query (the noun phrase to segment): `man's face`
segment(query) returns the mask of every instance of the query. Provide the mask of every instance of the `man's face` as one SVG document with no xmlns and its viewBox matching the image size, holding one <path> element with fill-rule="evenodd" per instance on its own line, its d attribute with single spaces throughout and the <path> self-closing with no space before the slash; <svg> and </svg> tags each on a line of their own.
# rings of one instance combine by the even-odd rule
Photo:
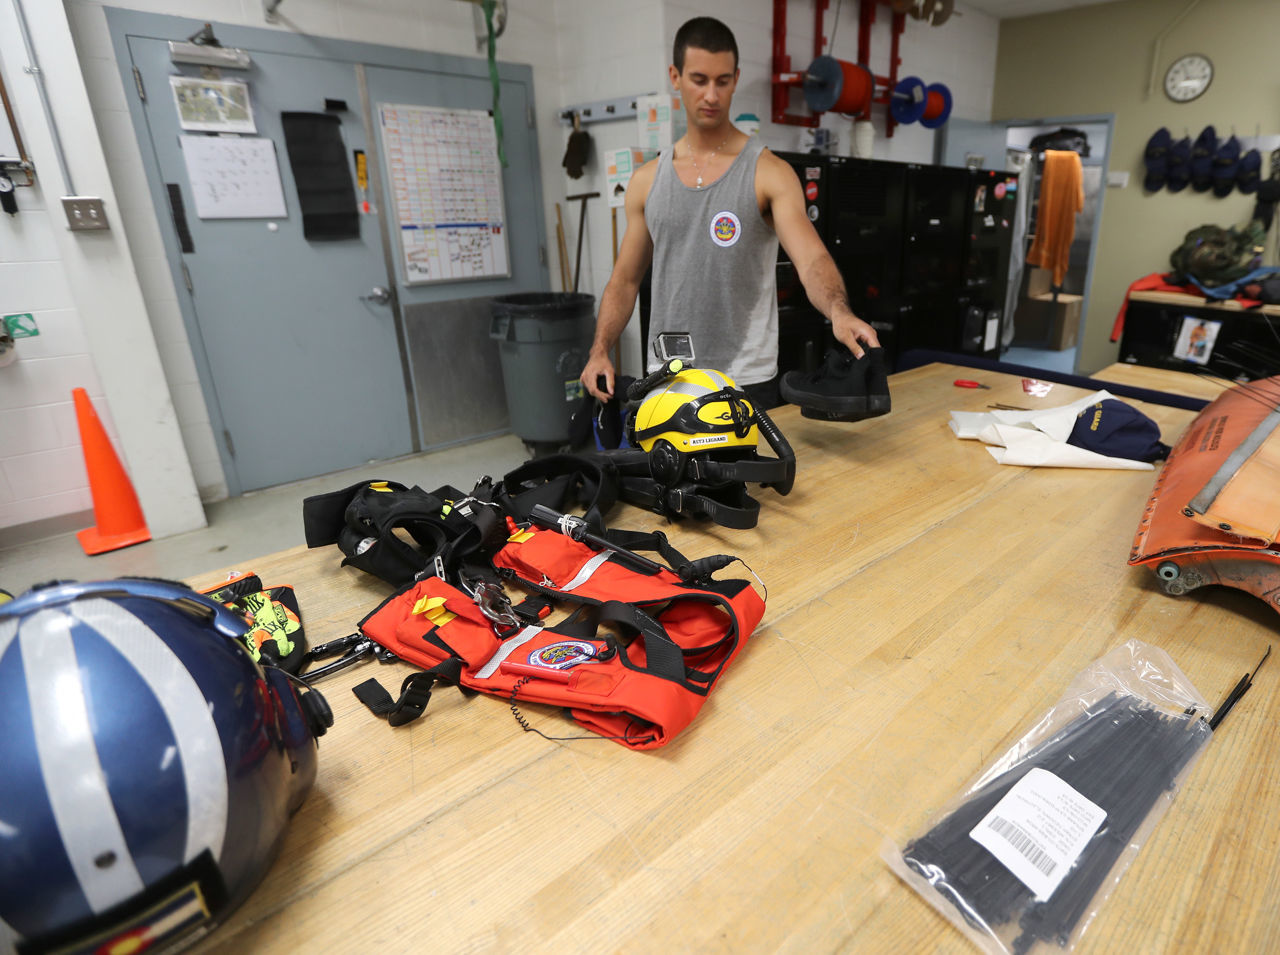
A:
<svg viewBox="0 0 1280 955">
<path fill-rule="evenodd" d="M 735 67 L 733 52 L 729 51 L 714 53 L 694 47 L 686 47 L 683 72 L 678 72 L 674 65 L 670 66 L 669 73 L 674 90 L 680 94 L 690 125 L 705 129 L 713 129 L 727 122 L 732 98 L 740 72 Z"/>
</svg>

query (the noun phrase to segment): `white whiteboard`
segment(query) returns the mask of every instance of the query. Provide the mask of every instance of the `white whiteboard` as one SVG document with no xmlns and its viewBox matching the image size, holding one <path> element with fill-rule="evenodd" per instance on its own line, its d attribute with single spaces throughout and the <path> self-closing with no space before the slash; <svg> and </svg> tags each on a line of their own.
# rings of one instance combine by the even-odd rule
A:
<svg viewBox="0 0 1280 955">
<path fill-rule="evenodd" d="M 197 216 L 202 219 L 237 218 L 286 218 L 287 212 L 274 142 L 270 139 L 259 137 L 229 137 L 182 135 L 180 139 Z"/>
<path fill-rule="evenodd" d="M 456 110 L 392 104 L 379 104 L 381 136 L 400 242 L 401 259 L 406 285 L 510 276 L 502 177 L 492 116 L 484 110 Z"/>
</svg>

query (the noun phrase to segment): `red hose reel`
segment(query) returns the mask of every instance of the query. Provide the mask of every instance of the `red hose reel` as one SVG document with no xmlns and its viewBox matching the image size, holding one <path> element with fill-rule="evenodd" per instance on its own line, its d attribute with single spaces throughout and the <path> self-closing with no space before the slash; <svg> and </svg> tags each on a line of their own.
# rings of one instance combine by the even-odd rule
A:
<svg viewBox="0 0 1280 955">
<path fill-rule="evenodd" d="M 841 114 L 858 115 L 867 114 L 873 102 L 887 102 L 892 116 L 896 122 L 906 124 L 917 122 L 930 129 L 938 128 L 946 122 L 952 110 L 953 102 L 949 89 L 942 83 L 927 84 L 913 75 L 897 82 L 891 91 L 877 99 L 875 92 L 875 77 L 866 67 L 824 55 L 815 58 L 804 75 L 803 90 L 806 103 L 813 112 L 833 111 Z"/>
</svg>

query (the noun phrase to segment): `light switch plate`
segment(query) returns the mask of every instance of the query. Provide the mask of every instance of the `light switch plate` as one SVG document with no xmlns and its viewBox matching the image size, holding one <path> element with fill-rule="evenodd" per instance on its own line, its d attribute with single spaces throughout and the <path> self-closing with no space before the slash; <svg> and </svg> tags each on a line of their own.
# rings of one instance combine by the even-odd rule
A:
<svg viewBox="0 0 1280 955">
<path fill-rule="evenodd" d="M 102 199 L 95 197 L 73 197 L 62 197 L 62 203 L 67 217 L 69 229 L 73 231 L 97 231 L 110 229 L 105 212 Z"/>
</svg>

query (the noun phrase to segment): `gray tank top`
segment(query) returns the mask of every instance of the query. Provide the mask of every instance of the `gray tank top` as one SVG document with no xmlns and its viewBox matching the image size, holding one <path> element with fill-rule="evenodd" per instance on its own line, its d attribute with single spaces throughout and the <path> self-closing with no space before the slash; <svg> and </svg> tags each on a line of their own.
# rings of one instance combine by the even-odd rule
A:
<svg viewBox="0 0 1280 955">
<path fill-rule="evenodd" d="M 778 320 L 776 288 L 777 236 L 758 210 L 755 189 L 755 171 L 763 146 L 757 137 L 750 137 L 724 175 L 701 190 L 683 185 L 674 169 L 671 149 L 659 156 L 656 177 L 645 202 L 645 220 L 654 245 L 649 334 L 651 339 L 661 332 L 688 332 L 692 337 L 698 367 L 718 369 L 733 378 L 739 386 L 767 381 L 777 374 Z M 659 363 L 646 342 L 648 369 L 653 371 Z"/>
</svg>

